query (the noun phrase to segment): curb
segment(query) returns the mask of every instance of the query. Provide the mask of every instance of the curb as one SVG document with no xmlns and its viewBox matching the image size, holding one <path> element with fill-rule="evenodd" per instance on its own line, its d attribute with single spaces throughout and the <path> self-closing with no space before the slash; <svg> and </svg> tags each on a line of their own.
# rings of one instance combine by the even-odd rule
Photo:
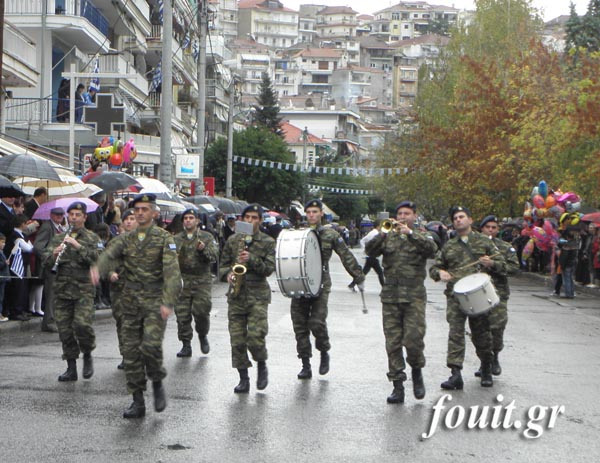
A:
<svg viewBox="0 0 600 463">
<path fill-rule="evenodd" d="M 25 332 L 42 332 L 41 329 L 42 317 L 36 317 L 27 321 L 9 321 L 0 323 L 0 333 Z M 112 309 L 105 309 L 95 311 L 95 320 L 102 320 L 106 318 L 112 318 Z M 50 334 L 54 334 L 59 335 L 56 333 L 47 333 Z"/>
<path fill-rule="evenodd" d="M 521 279 L 527 279 L 535 281 L 543 284 L 547 287 L 551 289 L 553 284 L 552 277 L 548 275 L 539 274 L 530 272 L 522 272 L 514 278 Z M 600 288 L 589 288 L 582 285 L 578 283 L 575 283 L 575 290 L 578 292 L 594 296 L 600 297 Z"/>
</svg>

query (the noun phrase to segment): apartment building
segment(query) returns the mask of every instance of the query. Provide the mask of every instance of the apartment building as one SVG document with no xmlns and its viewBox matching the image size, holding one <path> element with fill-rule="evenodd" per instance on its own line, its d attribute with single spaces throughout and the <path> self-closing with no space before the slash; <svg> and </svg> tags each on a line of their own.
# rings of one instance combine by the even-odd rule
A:
<svg viewBox="0 0 600 463">
<path fill-rule="evenodd" d="M 5 88 L 34 88 L 38 85 L 39 75 L 36 57 L 36 44 L 33 39 L 11 23 L 6 20 L 4 24 L 3 43 L 3 52 L 2 83 Z"/>
<path fill-rule="evenodd" d="M 226 43 L 237 38 L 238 32 L 238 4 L 237 0 L 211 0 L 211 3 L 214 7 L 215 15 L 214 24 L 211 30 L 221 31 L 225 42 Z"/>
<path fill-rule="evenodd" d="M 343 6 L 325 7 L 317 13 L 317 18 L 316 27 L 318 40 L 321 46 L 333 47 L 345 50 L 348 56 L 348 61 L 353 64 L 359 64 L 360 60 L 360 46 L 357 40 L 357 29 L 358 25 L 357 18 L 358 13 L 349 7 Z"/>
<path fill-rule="evenodd" d="M 342 49 L 332 48 L 307 48 L 294 55 L 294 59 L 301 70 L 301 79 L 298 90 L 299 94 L 305 95 L 315 93 L 326 93 L 331 94 L 331 84 L 330 79 L 333 71 L 339 68 L 344 67 L 348 64 L 348 55 L 346 51 Z"/>
<path fill-rule="evenodd" d="M 299 16 L 297 11 L 285 7 L 281 1 L 277 0 L 240 0 L 238 4 L 238 37 L 244 39 L 249 38 L 272 48 L 286 48 L 298 41 L 298 20 Z"/>
<path fill-rule="evenodd" d="M 307 128 L 302 129 L 289 123 L 288 121 L 282 121 L 281 128 L 285 141 L 289 149 L 294 155 L 296 164 L 300 164 L 306 167 L 314 167 L 319 157 L 320 151 L 325 151 L 331 145 L 325 140 L 320 138 L 309 132 Z"/>
</svg>

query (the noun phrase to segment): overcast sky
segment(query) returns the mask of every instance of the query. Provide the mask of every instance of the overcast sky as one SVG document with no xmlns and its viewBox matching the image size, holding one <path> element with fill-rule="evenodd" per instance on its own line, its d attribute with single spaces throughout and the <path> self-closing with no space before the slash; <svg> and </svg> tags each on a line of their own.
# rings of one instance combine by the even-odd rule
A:
<svg viewBox="0 0 600 463">
<path fill-rule="evenodd" d="M 396 0 L 322 0 L 318 1 L 296 0 L 281 0 L 285 6 L 293 9 L 298 10 L 300 4 L 314 4 L 334 6 L 349 6 L 360 13 L 365 13 L 370 14 L 400 2 Z M 561 15 L 565 15 L 569 14 L 569 6 L 572 0 L 533 0 L 533 5 L 537 8 L 543 10 L 543 17 L 547 21 Z M 474 1 L 468 0 L 433 0 L 428 2 L 431 4 L 453 6 L 460 9 L 474 9 Z M 580 15 L 585 14 L 589 0 L 573 0 L 576 6 L 577 11 Z"/>
</svg>

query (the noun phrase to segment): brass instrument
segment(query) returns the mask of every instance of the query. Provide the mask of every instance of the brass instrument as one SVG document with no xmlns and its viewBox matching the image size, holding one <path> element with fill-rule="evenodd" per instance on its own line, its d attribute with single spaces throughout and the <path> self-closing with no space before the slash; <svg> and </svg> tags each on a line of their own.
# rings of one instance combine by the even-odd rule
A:
<svg viewBox="0 0 600 463">
<path fill-rule="evenodd" d="M 386 234 L 393 231 L 400 222 L 397 221 L 393 219 L 386 219 L 381 222 L 381 232 L 386 233 Z"/>
<path fill-rule="evenodd" d="M 233 284 L 230 290 L 232 295 L 235 297 L 239 295 L 242 286 L 245 280 L 245 275 L 247 272 L 247 267 L 242 263 L 238 262 L 232 266 L 233 280 Z M 247 251 L 252 241 L 252 236 L 246 234 L 243 239 L 244 240 L 240 240 L 240 244 L 238 252 L 238 256 L 242 251 Z"/>
<path fill-rule="evenodd" d="M 58 255 L 57 256 L 54 264 L 52 268 L 51 269 L 51 273 L 53 274 L 57 274 L 60 261 L 61 258 L 65 251 L 67 246 L 65 242 L 67 237 L 69 236 L 73 228 L 73 226 L 69 224 L 69 225 L 65 233 L 65 236 L 62 243 L 61 244 L 62 248 Z"/>
</svg>

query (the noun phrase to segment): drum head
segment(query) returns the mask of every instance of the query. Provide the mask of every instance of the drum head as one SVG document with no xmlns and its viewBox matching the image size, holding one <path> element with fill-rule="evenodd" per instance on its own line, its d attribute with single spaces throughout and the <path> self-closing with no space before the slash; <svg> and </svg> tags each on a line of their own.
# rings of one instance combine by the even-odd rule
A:
<svg viewBox="0 0 600 463">
<path fill-rule="evenodd" d="M 319 294 L 321 288 L 322 278 L 322 264 L 321 253 L 318 238 L 316 234 L 312 229 L 306 236 L 305 247 L 305 255 L 304 264 L 305 268 L 304 275 L 307 279 L 306 281 L 311 295 L 315 296 Z"/>
<path fill-rule="evenodd" d="M 454 292 L 462 294 L 468 294 L 480 288 L 490 281 L 490 275 L 483 273 L 474 273 L 476 274 L 469 275 L 462 278 L 455 284 L 454 288 Z"/>
</svg>

